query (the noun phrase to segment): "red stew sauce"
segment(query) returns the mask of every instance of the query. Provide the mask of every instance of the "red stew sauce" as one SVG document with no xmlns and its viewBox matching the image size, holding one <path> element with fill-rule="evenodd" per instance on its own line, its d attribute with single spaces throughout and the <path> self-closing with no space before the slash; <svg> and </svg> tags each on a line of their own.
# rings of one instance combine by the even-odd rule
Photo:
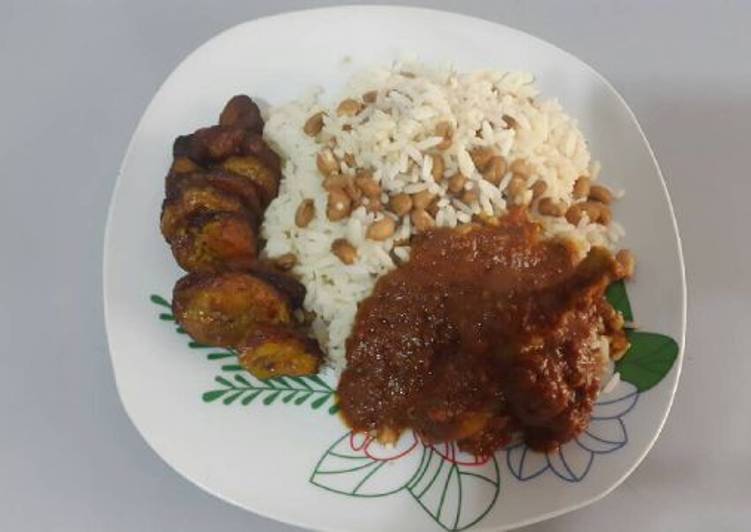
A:
<svg viewBox="0 0 751 532">
<path fill-rule="evenodd" d="M 525 211 L 515 210 L 490 225 L 469 225 L 454 229 L 433 229 L 414 238 L 410 260 L 379 279 L 372 294 L 359 305 L 354 328 L 347 342 L 347 365 L 337 390 L 344 419 L 354 430 L 376 434 L 382 442 L 395 441 L 403 430 L 413 428 L 427 443 L 457 441 L 462 450 L 484 457 L 507 444 L 518 433 L 534 450 L 554 449 L 586 429 L 599 388 L 603 364 L 599 336 L 623 336 L 622 321 L 603 296 L 608 284 L 619 277 L 617 264 L 608 250 L 595 247 L 580 261 L 570 241 L 543 239 L 540 226 L 528 220 Z"/>
</svg>

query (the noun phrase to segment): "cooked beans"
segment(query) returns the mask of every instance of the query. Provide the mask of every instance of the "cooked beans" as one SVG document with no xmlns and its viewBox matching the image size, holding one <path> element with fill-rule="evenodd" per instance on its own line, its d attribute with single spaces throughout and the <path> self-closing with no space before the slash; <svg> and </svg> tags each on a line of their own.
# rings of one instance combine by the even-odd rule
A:
<svg viewBox="0 0 751 532">
<path fill-rule="evenodd" d="M 412 195 L 413 207 L 416 209 L 426 209 L 430 204 L 434 196 L 434 195 L 427 190 L 423 190 Z"/>
<path fill-rule="evenodd" d="M 498 155 L 492 157 L 483 171 L 482 174 L 486 180 L 494 185 L 498 186 L 501 182 L 507 170 L 507 162 L 503 156 Z"/>
<path fill-rule="evenodd" d="M 331 250 L 339 259 L 342 263 L 349 265 L 353 264 L 357 258 L 357 250 L 350 242 L 343 238 L 339 238 L 332 242 Z"/>
<path fill-rule="evenodd" d="M 601 202 L 602 203 L 608 205 L 613 201 L 613 196 L 611 192 L 605 187 L 600 185 L 592 185 L 589 190 L 588 199 Z"/>
<path fill-rule="evenodd" d="M 381 193 L 381 187 L 371 175 L 373 174 L 368 171 L 361 171 L 355 178 L 355 183 L 367 198 L 373 198 L 379 197 Z"/>
<path fill-rule="evenodd" d="M 326 148 L 320 151 L 317 155 L 316 162 L 318 169 L 325 177 L 339 172 L 339 163 L 331 149 Z"/>
<path fill-rule="evenodd" d="M 354 116 L 358 114 L 362 109 L 362 103 L 357 101 L 353 99 L 345 99 L 338 105 L 337 110 L 337 116 Z"/>
<path fill-rule="evenodd" d="M 351 200 L 353 202 L 357 202 L 362 198 L 363 194 L 362 190 L 356 186 L 353 179 L 347 178 L 347 183 L 344 188 L 345 192 Z"/>
<path fill-rule="evenodd" d="M 366 235 L 367 238 L 372 240 L 381 241 L 385 240 L 394 234 L 396 225 L 394 220 L 390 216 L 385 216 L 380 220 L 373 222 L 368 228 Z"/>
<path fill-rule="evenodd" d="M 450 123 L 446 121 L 442 121 L 437 124 L 435 130 L 435 136 L 443 137 L 443 139 L 436 147 L 440 150 L 446 150 L 451 146 L 453 133 Z"/>
<path fill-rule="evenodd" d="M 378 93 L 376 90 L 372 90 L 367 92 L 362 95 L 362 100 L 366 103 L 370 104 L 375 103 L 377 99 Z"/>
<path fill-rule="evenodd" d="M 325 114 L 324 112 L 318 112 L 310 117 L 305 123 L 303 129 L 304 133 L 312 137 L 316 136 L 322 130 L 324 123 L 323 119 Z"/>
<path fill-rule="evenodd" d="M 389 206 L 392 212 L 393 212 L 398 216 L 402 216 L 407 214 L 411 211 L 413 206 L 413 202 L 412 197 L 408 194 L 404 193 L 400 193 L 391 197 L 389 202 Z"/>
<path fill-rule="evenodd" d="M 364 198 L 367 199 L 366 211 L 376 213 L 383 211 L 383 205 L 379 197 L 374 198 Z"/>
<path fill-rule="evenodd" d="M 556 201 L 550 198 L 542 198 L 538 204 L 538 211 L 543 215 L 559 217 L 564 216 L 567 211 L 565 203 Z"/>
<path fill-rule="evenodd" d="M 612 220 L 612 214 L 608 206 L 602 203 L 588 201 L 586 202 L 578 203 L 571 206 L 566 213 L 566 218 L 572 225 L 578 225 L 585 212 L 592 223 L 599 223 L 605 225 L 609 224 Z"/>
<path fill-rule="evenodd" d="M 411 220 L 413 225 L 417 231 L 424 231 L 434 226 L 434 221 L 430 214 L 424 210 L 420 209 L 417 209 L 412 212 L 411 216 Z"/>
<path fill-rule="evenodd" d="M 461 200 L 464 204 L 469 205 L 479 200 L 479 194 L 476 188 L 472 188 L 464 191 L 461 197 Z"/>
<path fill-rule="evenodd" d="M 533 199 L 537 199 L 543 195 L 547 189 L 547 183 L 541 180 L 537 180 L 532 186 L 531 189 L 533 193 Z"/>
<path fill-rule="evenodd" d="M 467 178 L 461 174 L 457 173 L 452 176 L 449 180 L 448 185 L 448 190 L 453 193 L 456 194 L 460 193 L 464 188 Z"/>
<path fill-rule="evenodd" d="M 325 178 L 323 182 L 323 188 L 328 191 L 334 188 L 340 189 L 344 189 L 348 185 L 349 181 L 349 177 L 339 174 L 332 174 Z"/>
<path fill-rule="evenodd" d="M 308 226 L 315 216 L 315 207 L 313 199 L 304 199 L 297 208 L 295 216 L 295 224 L 299 227 L 303 228 Z"/>
<path fill-rule="evenodd" d="M 444 160 L 442 156 L 438 154 L 431 154 L 432 162 L 432 171 L 431 171 L 434 181 L 439 182 L 443 181 L 445 169 L 445 164 Z"/>
<path fill-rule="evenodd" d="M 495 155 L 495 151 L 491 148 L 485 147 L 478 147 L 470 150 L 470 156 L 472 159 L 476 168 L 480 171 L 484 170 L 490 161 Z"/>
<path fill-rule="evenodd" d="M 518 176 L 513 176 L 509 182 L 505 190 L 507 197 L 514 198 L 522 193 L 526 190 L 526 179 Z"/>
<path fill-rule="evenodd" d="M 580 199 L 587 198 L 590 192 L 591 182 L 589 178 L 585 176 L 580 176 L 576 181 L 573 188 L 573 195 L 574 199 Z"/>
<path fill-rule="evenodd" d="M 347 217 L 350 213 L 351 199 L 344 190 L 333 188 L 329 191 L 327 209 L 327 218 L 332 221 L 337 221 Z"/>
<path fill-rule="evenodd" d="M 510 164 L 510 169 L 513 173 L 525 176 L 529 176 L 532 174 L 532 170 L 529 164 L 526 160 L 522 159 L 516 159 Z"/>
<path fill-rule="evenodd" d="M 426 213 L 427 212 L 435 219 L 439 209 L 438 204 L 439 200 L 437 196 L 433 198 L 431 202 L 426 209 Z"/>
<path fill-rule="evenodd" d="M 605 225 L 609 225 L 612 221 L 613 217 L 611 209 L 605 204 L 600 204 L 600 214 L 599 218 L 596 222 Z"/>
</svg>

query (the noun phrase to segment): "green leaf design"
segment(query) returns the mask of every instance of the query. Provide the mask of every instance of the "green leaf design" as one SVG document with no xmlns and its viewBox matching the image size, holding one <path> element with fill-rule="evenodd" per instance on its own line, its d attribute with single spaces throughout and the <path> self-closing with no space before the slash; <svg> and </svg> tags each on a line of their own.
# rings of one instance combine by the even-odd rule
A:
<svg viewBox="0 0 751 532">
<path fill-rule="evenodd" d="M 223 390 L 214 390 L 206 392 L 202 395 L 203 402 L 211 402 L 223 396 L 230 389 L 225 389 Z"/>
<path fill-rule="evenodd" d="M 610 284 L 606 292 L 606 298 L 608 301 L 616 310 L 621 312 L 625 321 L 630 322 L 634 321 L 633 313 L 627 293 L 624 281 L 620 280 Z"/>
<path fill-rule="evenodd" d="M 229 395 L 224 398 L 223 403 L 223 404 L 228 405 L 232 403 L 241 396 L 244 392 L 241 390 Z"/>
<path fill-rule="evenodd" d="M 304 393 L 306 394 L 302 395 L 296 399 L 295 398 L 294 404 L 298 406 L 304 403 L 312 394 L 313 393 Z"/>
<path fill-rule="evenodd" d="M 616 369 L 620 374 L 620 378 L 636 386 L 640 393 L 650 389 L 660 382 L 671 369 L 678 355 L 679 347 L 676 341 L 667 336 L 655 333 L 629 330 L 627 332 L 631 346 L 623 358 L 616 363 Z"/>
<path fill-rule="evenodd" d="M 268 379 L 264 382 L 272 382 L 276 384 L 278 384 L 283 388 L 289 388 L 289 385 L 284 378 L 280 376 L 281 377 L 276 377 Z"/>
<path fill-rule="evenodd" d="M 265 405 L 269 405 L 273 403 L 282 391 L 274 391 L 276 392 L 270 394 L 264 398 L 263 402 Z"/>
<path fill-rule="evenodd" d="M 190 348 L 197 349 L 208 348 L 212 346 L 205 345 L 195 341 L 190 341 L 188 345 Z"/>
<path fill-rule="evenodd" d="M 319 408 L 327 401 L 330 396 L 328 395 L 323 395 L 311 403 L 311 407 L 314 409 L 318 409 Z"/>
<path fill-rule="evenodd" d="M 399 442 L 408 447 L 403 451 L 409 451 L 395 460 L 378 460 L 367 455 L 364 449 L 354 450 L 350 444 L 350 433 L 347 433 L 334 442 L 318 462 L 310 478 L 311 483 L 326 490 L 355 497 L 380 497 L 395 493 L 405 488 L 418 470 L 425 448 L 419 443 L 409 448 L 410 441 Z M 393 454 L 399 454 L 398 448 Z"/>
<path fill-rule="evenodd" d="M 164 321 L 175 321 L 175 317 L 172 314 L 168 313 L 160 313 L 158 318 Z"/>
<path fill-rule="evenodd" d="M 291 376 L 293 377 L 288 377 L 296 383 L 307 389 L 312 390 L 312 389 L 306 382 L 303 378 L 295 376 Z"/>
<path fill-rule="evenodd" d="M 230 352 L 217 352 L 213 353 L 209 353 L 206 358 L 209 360 L 218 360 L 233 357 L 235 357 L 234 353 Z"/>
<path fill-rule="evenodd" d="M 247 406 L 249 404 L 257 397 L 262 393 L 262 390 L 257 390 L 252 392 L 247 395 L 242 399 L 241 403 L 243 406 Z"/>
<path fill-rule="evenodd" d="M 156 294 L 152 294 L 150 297 L 151 302 L 152 302 L 158 305 L 166 307 L 171 309 L 171 305 L 167 300 L 160 296 Z"/>
<path fill-rule="evenodd" d="M 242 375 L 235 375 L 234 377 L 235 381 L 241 385 L 248 387 L 252 387 L 252 384 Z"/>
<path fill-rule="evenodd" d="M 214 378 L 216 382 L 225 386 L 232 389 L 235 389 L 234 385 L 228 380 L 222 376 L 218 376 Z"/>
<path fill-rule="evenodd" d="M 483 464 L 454 462 L 447 459 L 432 448 L 427 448 L 417 475 L 408 486 L 408 490 L 421 506 L 443 528 L 450 531 L 459 531 L 473 526 L 487 514 L 496 502 L 500 488 L 500 478 L 498 465 L 495 456 Z M 458 452 L 454 447 L 452 454 Z M 472 496 L 466 497 L 469 492 Z"/>
<path fill-rule="evenodd" d="M 304 378 L 328 390 L 332 390 L 332 388 L 324 381 L 317 375 L 309 375 L 305 377 Z"/>
</svg>

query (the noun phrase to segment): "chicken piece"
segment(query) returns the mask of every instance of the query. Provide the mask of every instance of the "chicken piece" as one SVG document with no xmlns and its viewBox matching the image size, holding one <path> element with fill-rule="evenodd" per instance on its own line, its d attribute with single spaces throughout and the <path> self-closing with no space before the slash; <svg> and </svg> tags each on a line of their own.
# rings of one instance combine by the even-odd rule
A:
<svg viewBox="0 0 751 532">
<path fill-rule="evenodd" d="M 257 157 L 249 155 L 247 156 L 233 156 L 223 161 L 221 167 L 225 170 L 246 177 L 255 183 L 262 192 L 262 199 L 265 207 L 277 196 L 279 184 L 279 176 Z"/>
<path fill-rule="evenodd" d="M 281 177 L 281 160 L 275 151 L 270 148 L 261 135 L 252 133 L 248 135 L 243 144 L 241 152 L 245 155 L 251 155 L 260 159 L 270 169 L 274 172 L 278 179 Z"/>
<path fill-rule="evenodd" d="M 259 379 L 266 379 L 279 376 L 297 376 L 314 374 L 318 372 L 323 356 L 316 342 L 292 328 L 266 325 L 257 325 L 237 348 L 239 362 L 247 370 Z"/>
<path fill-rule="evenodd" d="M 251 270 L 253 274 L 261 278 L 273 286 L 287 296 L 293 308 L 300 308 L 305 298 L 306 292 L 305 286 L 294 277 L 282 271 L 270 262 L 264 261 L 258 261 L 254 265 Z"/>
<path fill-rule="evenodd" d="M 218 125 L 238 127 L 260 134 L 263 130 L 264 122 L 257 104 L 247 95 L 236 95 L 228 101 L 221 113 Z"/>
<path fill-rule="evenodd" d="M 240 270 L 250 268 L 256 260 L 258 243 L 256 231 L 246 214 L 226 212 L 202 213 L 191 217 L 181 224 L 171 242 L 172 252 L 179 265 L 188 272 L 215 272 L 223 270 Z"/>
<path fill-rule="evenodd" d="M 204 173 L 178 174 L 171 172 L 166 179 L 166 195 L 169 200 L 181 196 L 184 190 L 195 187 L 203 187 L 208 185 L 225 192 L 239 197 L 247 209 L 255 227 L 259 227 L 262 220 L 263 210 L 260 192 L 257 185 L 248 179 L 239 175 L 219 170 L 212 170 Z"/>
<path fill-rule="evenodd" d="M 172 243 L 183 226 L 189 223 L 188 220 L 193 216 L 200 213 L 206 213 L 225 212 L 236 213 L 250 218 L 250 214 L 239 196 L 224 191 L 210 184 L 204 183 L 182 188 L 178 196 L 169 197 L 163 202 L 160 226 L 163 235 L 168 243 Z"/>
<path fill-rule="evenodd" d="M 267 282 L 251 274 L 244 272 L 225 272 L 220 274 L 192 273 L 180 279 L 174 287 L 172 305 L 173 313 L 177 321 L 194 340 L 206 345 L 229 347 L 238 346 L 259 324 L 272 325 L 286 325 L 292 322 L 291 310 L 287 298 Z"/>
</svg>

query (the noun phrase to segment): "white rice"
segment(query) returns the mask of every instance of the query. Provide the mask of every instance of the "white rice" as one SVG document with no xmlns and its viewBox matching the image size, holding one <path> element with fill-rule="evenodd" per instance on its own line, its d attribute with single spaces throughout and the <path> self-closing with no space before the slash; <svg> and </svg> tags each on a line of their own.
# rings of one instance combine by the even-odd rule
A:
<svg viewBox="0 0 751 532">
<path fill-rule="evenodd" d="M 527 187 L 540 179 L 548 185 L 544 197 L 573 204 L 572 187 L 579 176 L 599 177 L 600 165 L 592 161 L 585 137 L 555 99 L 540 101 L 531 73 L 487 70 L 463 73 L 416 64 L 396 64 L 390 68 L 374 68 L 354 76 L 338 99 L 326 102 L 321 91 L 315 90 L 298 100 L 271 110 L 264 134 L 285 159 L 284 176 L 280 192 L 266 212 L 262 233 L 267 242 L 265 251 L 270 257 L 292 252 L 300 258 L 294 270 L 308 289 L 304 307 L 317 315 L 312 330 L 336 368 L 344 367 L 345 343 L 352 326 L 358 303 L 370 293 L 377 277 L 395 267 L 390 251 L 402 261 L 409 257 L 409 246 L 394 246 L 409 237 L 413 230 L 406 216 L 393 237 L 379 243 L 364 237 L 369 224 L 385 215 L 369 213 L 361 206 L 346 219 L 334 223 L 325 217 L 327 198 L 315 160 L 323 140 L 336 138 L 335 156 L 353 155 L 359 168 L 370 168 L 384 192 L 384 203 L 390 194 L 429 191 L 439 197 L 436 225 L 450 227 L 471 221 L 473 214 L 501 215 L 508 208 L 502 192 L 512 177 L 508 172 L 497 187 L 482 178 L 468 153 L 475 147 L 491 147 L 508 160 L 525 159 L 533 171 Z M 536 215 L 548 235 L 566 237 L 578 243 L 583 255 L 594 244 L 612 248 L 624 232 L 616 222 L 606 226 L 589 222 L 586 215 L 576 227 L 563 219 Z M 469 205 L 447 195 L 447 178 L 437 184 L 432 175 L 432 159 L 425 154 L 443 140 L 435 135 L 436 124 L 446 121 L 453 127 L 452 144 L 443 154 L 447 177 L 459 171 L 470 179 L 466 187 L 477 186 L 479 200 Z M 364 93 L 377 89 L 378 99 L 354 117 L 337 117 L 335 110 L 338 102 L 348 97 L 359 101 Z M 347 266 L 330 252 L 331 243 L 337 238 L 345 238 L 358 248 L 358 261 Z M 304 230 L 294 224 L 295 212 L 302 199 L 314 199 L 317 216 Z M 327 112 L 318 141 L 301 130 L 309 117 L 321 110 Z M 509 129 L 502 117 L 512 117 L 517 127 Z M 533 192 L 527 189 L 522 195 L 529 202 Z M 342 173 L 355 172 L 342 162 Z"/>
</svg>

